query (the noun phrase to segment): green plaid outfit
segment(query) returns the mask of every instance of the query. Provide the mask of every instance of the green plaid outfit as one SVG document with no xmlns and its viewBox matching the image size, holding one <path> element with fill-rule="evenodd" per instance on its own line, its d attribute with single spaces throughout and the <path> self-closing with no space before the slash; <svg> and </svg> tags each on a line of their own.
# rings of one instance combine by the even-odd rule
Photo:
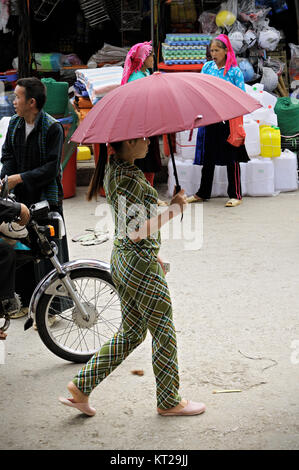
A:
<svg viewBox="0 0 299 470">
<path fill-rule="evenodd" d="M 157 256 L 160 246 L 160 232 L 137 243 L 132 242 L 129 238 L 119 231 L 119 220 L 126 214 L 125 222 L 126 227 L 137 219 L 140 226 L 145 217 L 149 218 L 155 215 L 158 196 L 156 191 L 146 180 L 143 173 L 136 166 L 118 159 L 114 155 L 107 166 L 104 182 L 104 187 L 108 201 L 114 209 L 115 223 L 115 232 L 114 245 L 111 257 L 111 271 L 113 280 L 120 297 L 122 312 L 122 329 L 96 353 L 74 378 L 73 382 L 84 394 L 89 395 L 96 386 L 120 364 L 145 338 L 148 329 L 152 336 L 152 361 L 156 384 L 157 406 L 163 410 L 177 405 L 181 400 L 179 393 L 179 380 L 177 358 L 176 335 L 172 317 L 172 306 L 168 288 L 163 271 L 157 260 Z M 140 207 L 145 207 L 146 211 L 142 212 Z M 125 207 L 122 199 L 125 195 Z M 135 208 L 140 217 L 136 217 Z"/>
</svg>

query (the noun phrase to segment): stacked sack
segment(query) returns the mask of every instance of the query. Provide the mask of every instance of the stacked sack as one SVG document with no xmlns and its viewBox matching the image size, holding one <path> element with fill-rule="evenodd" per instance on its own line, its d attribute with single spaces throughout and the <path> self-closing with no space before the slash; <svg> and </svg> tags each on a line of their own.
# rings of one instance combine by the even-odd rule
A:
<svg viewBox="0 0 299 470">
<path fill-rule="evenodd" d="M 292 97 L 282 97 L 278 99 L 275 108 L 275 113 L 277 114 L 278 124 L 280 128 L 281 132 L 281 142 L 282 148 L 291 150 L 291 151 L 299 153 L 299 99 Z"/>
</svg>

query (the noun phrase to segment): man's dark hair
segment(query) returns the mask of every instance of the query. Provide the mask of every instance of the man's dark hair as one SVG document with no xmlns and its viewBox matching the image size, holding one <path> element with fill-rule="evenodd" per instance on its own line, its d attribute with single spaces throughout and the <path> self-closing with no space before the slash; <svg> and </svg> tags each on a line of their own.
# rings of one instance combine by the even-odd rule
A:
<svg viewBox="0 0 299 470">
<path fill-rule="evenodd" d="M 25 96 L 27 101 L 33 97 L 36 101 L 36 105 L 39 111 L 42 109 L 46 101 L 46 88 L 44 85 L 38 78 L 34 77 L 30 77 L 26 78 L 22 78 L 17 81 L 17 85 L 18 85 L 25 88 Z"/>
</svg>

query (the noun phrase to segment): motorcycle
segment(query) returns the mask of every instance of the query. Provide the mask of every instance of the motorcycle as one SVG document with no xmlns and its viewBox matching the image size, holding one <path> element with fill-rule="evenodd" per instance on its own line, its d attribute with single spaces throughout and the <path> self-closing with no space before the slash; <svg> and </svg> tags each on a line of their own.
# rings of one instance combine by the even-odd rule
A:
<svg viewBox="0 0 299 470">
<path fill-rule="evenodd" d="M 28 317 L 23 329 L 27 330 L 35 324 L 41 340 L 51 352 L 65 360 L 77 363 L 87 362 L 102 345 L 121 329 L 121 310 L 119 297 L 112 280 L 109 264 L 95 259 L 80 259 L 61 264 L 58 258 L 58 248 L 52 237 L 62 239 L 65 233 L 64 222 L 60 214 L 56 212 L 51 212 L 47 200 L 35 204 L 30 207 L 30 220 L 26 227 L 26 237 L 18 238 L 14 246 L 17 256 L 17 266 L 33 260 L 37 262 L 43 259 L 49 259 L 54 267 L 37 285 L 32 295 L 29 306 Z M 7 178 L 2 186 L 1 197 L 5 198 L 9 197 Z M 5 321 L 2 331 L 6 330 L 9 325 L 9 318 L 8 314 L 1 314 Z M 54 316 L 56 320 L 52 327 L 49 319 Z M 8 231 L 13 232 L 12 224 L 8 224 Z M 0 234 L 0 238 L 7 242 L 7 237 Z"/>
</svg>

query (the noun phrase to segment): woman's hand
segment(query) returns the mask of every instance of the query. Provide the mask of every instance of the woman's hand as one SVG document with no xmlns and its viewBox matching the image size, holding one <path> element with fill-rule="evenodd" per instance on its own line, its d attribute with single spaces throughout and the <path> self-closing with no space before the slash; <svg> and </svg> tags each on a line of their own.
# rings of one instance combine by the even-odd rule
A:
<svg viewBox="0 0 299 470">
<path fill-rule="evenodd" d="M 185 193 L 184 189 L 182 189 L 177 193 L 175 195 L 175 191 L 174 189 L 174 194 L 170 203 L 170 207 L 171 207 L 173 211 L 174 208 L 174 215 L 176 215 L 183 212 L 185 209 L 188 203 L 187 202 L 187 197 L 185 194 Z"/>
<path fill-rule="evenodd" d="M 183 189 L 180 192 L 174 195 L 168 208 L 164 211 L 160 213 L 156 216 L 146 220 L 146 222 L 137 231 L 131 232 L 128 235 L 131 240 L 137 243 L 142 240 L 157 232 L 161 227 L 167 223 L 173 218 L 183 212 L 187 205 L 187 198 Z"/>
</svg>

